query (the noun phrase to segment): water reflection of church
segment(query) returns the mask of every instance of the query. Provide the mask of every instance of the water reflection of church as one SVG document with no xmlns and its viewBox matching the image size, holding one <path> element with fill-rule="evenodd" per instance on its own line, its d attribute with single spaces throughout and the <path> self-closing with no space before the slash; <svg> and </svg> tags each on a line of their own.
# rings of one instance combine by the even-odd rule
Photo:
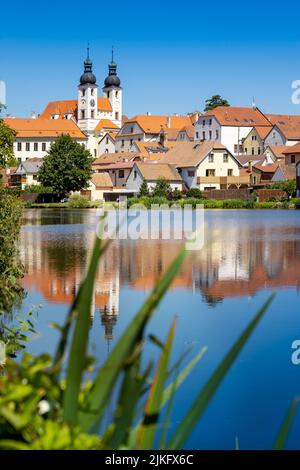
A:
<svg viewBox="0 0 300 470">
<path fill-rule="evenodd" d="M 283 286 L 299 287 L 300 271 L 300 251 L 299 230 L 296 226 L 278 228 L 265 226 L 243 228 L 238 225 L 226 228 L 226 232 L 221 233 L 218 227 L 210 229 L 211 243 L 200 252 L 194 253 L 182 267 L 172 286 L 173 289 L 183 288 L 199 292 L 207 303 L 213 305 L 228 297 L 251 296 L 263 288 L 277 289 Z M 126 241 L 113 243 L 101 261 L 95 287 L 92 321 L 100 321 L 104 329 L 104 335 L 108 342 L 112 339 L 120 308 L 119 303 L 120 287 L 128 284 L 132 289 L 145 291 L 152 288 L 158 278 L 166 269 L 178 252 L 180 244 L 176 242 L 147 241 L 141 240 L 134 243 Z M 72 234 L 61 232 L 54 237 L 47 231 L 28 226 L 22 231 L 21 248 L 22 259 L 27 271 L 24 281 L 24 286 L 39 291 L 45 299 L 52 303 L 70 304 L 76 293 L 85 270 L 94 235 L 93 231 Z"/>
</svg>

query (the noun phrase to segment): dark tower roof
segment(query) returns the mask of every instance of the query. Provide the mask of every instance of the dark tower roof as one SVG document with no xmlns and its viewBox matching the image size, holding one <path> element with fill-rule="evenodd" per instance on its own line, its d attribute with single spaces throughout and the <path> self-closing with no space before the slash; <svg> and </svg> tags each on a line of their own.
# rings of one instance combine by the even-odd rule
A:
<svg viewBox="0 0 300 470">
<path fill-rule="evenodd" d="M 89 56 L 89 46 L 87 49 L 87 57 L 85 61 L 84 62 L 84 73 L 81 75 L 80 80 L 80 85 L 91 84 L 93 85 L 96 84 L 96 78 L 92 71 L 92 68 L 93 64 Z"/>
<path fill-rule="evenodd" d="M 115 87 L 120 87 L 121 82 L 118 76 L 117 75 L 117 65 L 114 61 L 114 51 L 112 48 L 112 58 L 111 62 L 108 66 L 109 71 L 109 75 L 106 78 L 104 82 L 104 86 L 106 87 L 117 86 Z"/>
</svg>

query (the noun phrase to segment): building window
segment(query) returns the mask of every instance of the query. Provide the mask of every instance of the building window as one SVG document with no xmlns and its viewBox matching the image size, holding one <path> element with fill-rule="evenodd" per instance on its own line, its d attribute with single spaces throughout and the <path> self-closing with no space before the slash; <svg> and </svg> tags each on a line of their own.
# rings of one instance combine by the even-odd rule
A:
<svg viewBox="0 0 300 470">
<path fill-rule="evenodd" d="M 97 151 L 98 150 L 94 149 L 94 154 L 95 158 L 97 155 Z"/>
<path fill-rule="evenodd" d="M 258 155 L 262 154 L 261 153 L 261 149 L 262 148 L 258 147 Z"/>
<path fill-rule="evenodd" d="M 234 147 L 234 152 L 235 154 L 240 153 L 242 153 L 242 145 L 240 144 L 235 144 Z"/>
<path fill-rule="evenodd" d="M 19 142 L 17 144 L 17 150 L 20 151 L 22 150 L 22 144 L 23 143 Z"/>
<path fill-rule="evenodd" d="M 273 135 L 273 139 L 274 138 L 276 137 L 276 133 L 274 131 L 272 135 Z"/>
<path fill-rule="evenodd" d="M 206 169 L 206 177 L 215 176 L 215 169 Z"/>
<path fill-rule="evenodd" d="M 291 155 L 291 164 L 295 164 L 295 155 Z"/>
<path fill-rule="evenodd" d="M 109 144 L 109 139 L 110 138 L 106 137 L 106 144 Z"/>
<path fill-rule="evenodd" d="M 187 174 L 189 178 L 190 177 L 194 177 L 195 173 L 194 170 L 188 170 Z"/>
<path fill-rule="evenodd" d="M 202 133 L 202 137 L 204 141 L 206 139 L 205 132 L 204 130 Z"/>
<path fill-rule="evenodd" d="M 137 172 L 138 171 L 134 170 L 134 181 L 137 177 Z"/>
<path fill-rule="evenodd" d="M 217 128 L 216 133 L 216 140 L 220 139 L 219 138 L 219 131 Z"/>
<path fill-rule="evenodd" d="M 81 110 L 81 119 L 85 119 L 85 111 L 83 110 Z"/>
<path fill-rule="evenodd" d="M 130 139 L 130 145 L 133 145 L 133 139 Z"/>
<path fill-rule="evenodd" d="M 109 151 L 107 147 L 105 150 L 105 153 L 108 153 Z"/>
<path fill-rule="evenodd" d="M 256 154 L 255 153 L 255 149 L 253 146 L 251 150 L 252 155 Z"/>
<path fill-rule="evenodd" d="M 196 132 L 196 139 L 200 138 L 199 137 L 199 132 Z"/>
<path fill-rule="evenodd" d="M 121 147 L 124 147 L 124 140 L 122 140 L 121 143 Z"/>
<path fill-rule="evenodd" d="M 212 153 L 210 153 L 208 157 L 208 162 L 212 163 L 214 160 L 214 154 Z"/>
<path fill-rule="evenodd" d="M 134 128 L 132 126 L 130 132 L 133 133 L 134 132 Z"/>
<path fill-rule="evenodd" d="M 257 136 L 256 135 L 252 135 L 252 141 L 256 141 L 257 140 Z"/>
<path fill-rule="evenodd" d="M 245 148 L 244 151 L 245 154 L 247 154 L 247 148 Z"/>
<path fill-rule="evenodd" d="M 82 97 L 86 96 L 85 95 L 85 89 L 83 89 L 82 92 Z"/>
<path fill-rule="evenodd" d="M 255 185 L 257 181 L 257 177 L 255 176 L 253 176 L 253 184 Z"/>
<path fill-rule="evenodd" d="M 38 143 L 34 143 L 34 151 L 38 151 Z"/>
<path fill-rule="evenodd" d="M 211 127 L 212 123 L 212 119 L 209 119 L 209 124 Z"/>
<path fill-rule="evenodd" d="M 212 140 L 212 132 L 210 129 L 209 134 L 209 140 Z"/>
<path fill-rule="evenodd" d="M 92 110 L 91 113 L 91 118 L 94 119 L 94 110 Z"/>
<path fill-rule="evenodd" d="M 26 142 L 26 151 L 30 151 L 30 143 L 28 142 Z"/>
<path fill-rule="evenodd" d="M 91 92 L 92 97 L 94 94 L 94 89 L 92 87 Z"/>
<path fill-rule="evenodd" d="M 115 120 L 119 120 L 119 113 L 117 112 L 115 112 Z"/>
<path fill-rule="evenodd" d="M 42 143 L 42 151 L 46 151 L 46 143 Z"/>
<path fill-rule="evenodd" d="M 118 91 L 115 92 L 115 97 L 118 98 Z"/>
<path fill-rule="evenodd" d="M 107 95 L 108 100 L 110 96 L 110 92 L 108 90 Z"/>
<path fill-rule="evenodd" d="M 124 178 L 124 170 L 119 170 L 119 175 L 118 173 L 119 178 Z"/>
<path fill-rule="evenodd" d="M 203 126 L 205 126 L 205 120 L 203 120 L 202 123 Z"/>
<path fill-rule="evenodd" d="M 229 178 L 231 176 L 233 176 L 233 169 L 228 169 L 228 174 Z"/>
<path fill-rule="evenodd" d="M 226 163 L 228 162 L 228 153 L 224 153 L 223 156 L 223 162 Z"/>
</svg>

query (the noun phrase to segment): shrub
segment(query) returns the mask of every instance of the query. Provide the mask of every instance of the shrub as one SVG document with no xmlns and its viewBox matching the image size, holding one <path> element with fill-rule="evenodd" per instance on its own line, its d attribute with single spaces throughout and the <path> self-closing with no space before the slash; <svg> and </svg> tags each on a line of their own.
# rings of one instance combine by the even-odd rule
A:
<svg viewBox="0 0 300 470">
<path fill-rule="evenodd" d="M 152 192 L 153 197 L 154 196 L 165 197 L 169 196 L 167 195 L 172 192 L 170 184 L 165 178 L 162 178 L 158 179 L 156 184 Z"/>
<path fill-rule="evenodd" d="M 168 194 L 168 199 L 171 200 L 178 200 L 182 199 L 183 195 L 182 192 L 177 189 L 174 189 L 173 191 Z"/>
<path fill-rule="evenodd" d="M 79 194 L 74 194 L 70 196 L 68 202 L 68 207 L 73 208 L 87 208 L 91 207 L 90 201 L 86 199 L 87 198 Z"/>
<path fill-rule="evenodd" d="M 203 194 L 200 190 L 199 188 L 189 188 L 186 194 L 187 198 L 192 198 L 201 199 L 203 198 Z"/>
<path fill-rule="evenodd" d="M 22 202 L 17 198 L 13 196 L 0 196 L 0 278 L 0 313 L 6 313 L 10 312 L 16 302 L 17 302 L 23 297 L 23 290 L 17 281 L 23 276 L 23 268 L 20 262 L 17 244 L 20 231 L 23 206 Z"/>
</svg>

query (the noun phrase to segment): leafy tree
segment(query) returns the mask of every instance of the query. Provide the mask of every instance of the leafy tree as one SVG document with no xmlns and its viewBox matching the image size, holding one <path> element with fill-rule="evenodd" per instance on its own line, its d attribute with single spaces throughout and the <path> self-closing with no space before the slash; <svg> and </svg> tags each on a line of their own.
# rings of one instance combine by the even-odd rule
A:
<svg viewBox="0 0 300 470">
<path fill-rule="evenodd" d="M 219 95 L 213 95 L 211 98 L 206 100 L 205 102 L 205 106 L 204 111 L 206 112 L 211 110 L 219 106 L 230 106 L 229 102 L 225 99 L 224 99 Z"/>
<path fill-rule="evenodd" d="M 9 165 L 14 163 L 15 161 L 13 150 L 13 145 L 16 134 L 16 132 L 7 125 L 3 119 L 0 119 L 0 168 L 4 168 Z"/>
<path fill-rule="evenodd" d="M 148 185 L 145 179 L 144 179 L 141 185 L 139 192 L 139 197 L 148 196 L 149 196 L 149 192 Z"/>
<path fill-rule="evenodd" d="M 62 197 L 72 191 L 79 191 L 87 186 L 92 173 L 92 166 L 93 158 L 89 151 L 80 144 L 75 141 L 68 135 L 61 135 L 56 142 L 52 143 L 49 152 L 45 157 L 38 176 L 39 181 L 46 187 L 51 187 L 55 193 Z"/>
<path fill-rule="evenodd" d="M 153 190 L 152 195 L 155 196 L 163 197 L 167 197 L 170 192 L 172 191 L 169 182 L 164 178 L 159 178 L 157 181 L 156 185 Z"/>
<path fill-rule="evenodd" d="M 270 184 L 270 189 L 280 189 L 284 191 L 289 195 L 287 196 L 293 196 L 296 191 L 296 180 L 294 179 L 292 180 L 287 180 L 275 182 L 271 185 Z"/>
</svg>

